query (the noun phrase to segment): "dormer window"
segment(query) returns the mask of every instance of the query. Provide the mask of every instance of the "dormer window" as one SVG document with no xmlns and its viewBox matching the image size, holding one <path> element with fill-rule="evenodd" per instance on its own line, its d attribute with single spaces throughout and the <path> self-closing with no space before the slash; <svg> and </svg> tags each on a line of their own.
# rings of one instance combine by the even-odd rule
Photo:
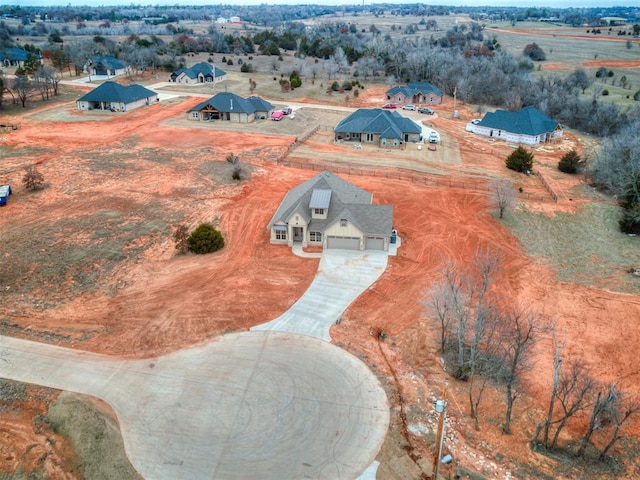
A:
<svg viewBox="0 0 640 480">
<path fill-rule="evenodd" d="M 324 215 L 324 209 L 322 208 L 315 208 L 314 210 L 314 214 L 319 215 Z"/>
<path fill-rule="evenodd" d="M 347 223 L 347 219 L 341 219 L 340 222 L 340 226 L 342 227 L 346 227 L 348 222 Z"/>
</svg>

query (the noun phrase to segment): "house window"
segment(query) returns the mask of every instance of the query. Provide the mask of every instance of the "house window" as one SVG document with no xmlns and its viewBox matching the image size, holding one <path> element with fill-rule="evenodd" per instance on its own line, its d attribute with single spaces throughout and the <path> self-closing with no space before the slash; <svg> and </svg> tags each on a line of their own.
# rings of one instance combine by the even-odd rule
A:
<svg viewBox="0 0 640 480">
<path fill-rule="evenodd" d="M 347 225 L 347 219 L 341 219 L 340 222 L 340 226 L 342 227 L 346 227 Z"/>
<path fill-rule="evenodd" d="M 366 136 L 366 141 L 368 142 L 372 142 L 374 139 L 374 134 L 370 133 L 367 133 Z"/>
<path fill-rule="evenodd" d="M 317 232 L 311 231 L 309 234 L 309 238 L 310 242 L 322 242 L 322 234 L 321 232 Z"/>
<path fill-rule="evenodd" d="M 197 112 L 192 112 L 192 118 L 196 119 L 199 118 L 199 113 Z"/>
<path fill-rule="evenodd" d="M 322 208 L 315 208 L 314 210 L 314 214 L 319 215 L 324 215 L 324 209 Z"/>
<path fill-rule="evenodd" d="M 275 235 L 276 240 L 286 240 L 287 238 L 287 231 L 285 230 L 276 230 Z"/>
</svg>

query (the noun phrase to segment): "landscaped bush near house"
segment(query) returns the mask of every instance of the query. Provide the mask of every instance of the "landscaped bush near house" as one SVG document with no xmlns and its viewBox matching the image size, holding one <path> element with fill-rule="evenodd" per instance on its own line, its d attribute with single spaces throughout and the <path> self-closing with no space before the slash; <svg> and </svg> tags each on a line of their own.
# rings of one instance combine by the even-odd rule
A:
<svg viewBox="0 0 640 480">
<path fill-rule="evenodd" d="M 532 171 L 534 155 L 525 148 L 520 145 L 516 150 L 509 155 L 506 160 L 506 166 L 510 169 L 519 172 L 524 173 Z"/>
<path fill-rule="evenodd" d="M 579 154 L 573 149 L 566 153 L 560 160 L 558 164 L 558 169 L 565 173 L 573 174 L 577 173 L 581 162 L 581 158 Z"/>
<path fill-rule="evenodd" d="M 197 254 L 204 254 L 216 252 L 224 247 L 224 239 L 221 233 L 210 223 L 202 223 L 192 232 L 188 239 L 189 250 Z"/>
</svg>

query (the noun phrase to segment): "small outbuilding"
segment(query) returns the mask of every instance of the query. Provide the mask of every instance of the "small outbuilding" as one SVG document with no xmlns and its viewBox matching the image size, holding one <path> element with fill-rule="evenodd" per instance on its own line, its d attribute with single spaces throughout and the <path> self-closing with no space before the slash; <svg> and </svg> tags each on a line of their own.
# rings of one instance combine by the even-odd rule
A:
<svg viewBox="0 0 640 480">
<path fill-rule="evenodd" d="M 187 118 L 191 120 L 208 121 L 226 121 L 240 123 L 249 123 L 259 119 L 269 119 L 274 110 L 274 106 L 262 98 L 255 96 L 251 96 L 245 99 L 235 94 L 228 92 L 220 92 L 213 97 L 195 106 L 191 109 L 187 111 Z"/>
<path fill-rule="evenodd" d="M 0 206 L 3 206 L 7 204 L 9 196 L 12 193 L 10 185 L 1 185 L 0 188 Z"/>
<path fill-rule="evenodd" d="M 140 85 L 135 84 L 128 86 L 124 86 L 112 81 L 107 81 L 86 94 L 77 100 L 77 109 L 81 111 L 96 110 L 100 110 L 116 112 L 125 112 L 146 105 L 157 103 L 158 99 L 158 94 Z"/>
<path fill-rule="evenodd" d="M 563 137 L 563 130 L 561 125 L 533 106 L 529 106 L 514 112 L 503 110 L 488 113 L 479 121 L 473 121 L 467 125 L 466 130 L 477 134 L 500 139 L 517 144 L 535 145 L 552 141 Z"/>
<path fill-rule="evenodd" d="M 267 226 L 270 233 L 270 243 L 293 246 L 294 242 L 299 242 L 304 246 L 320 246 L 327 249 L 372 250 L 388 251 L 393 228 L 393 205 L 373 205 L 373 195 L 329 172 L 324 171 L 294 188 L 288 192 Z"/>
</svg>

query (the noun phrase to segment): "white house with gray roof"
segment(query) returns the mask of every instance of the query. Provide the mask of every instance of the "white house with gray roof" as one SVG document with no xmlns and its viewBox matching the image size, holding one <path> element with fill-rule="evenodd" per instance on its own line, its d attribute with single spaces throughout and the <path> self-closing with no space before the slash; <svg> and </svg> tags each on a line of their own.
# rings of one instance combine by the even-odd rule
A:
<svg viewBox="0 0 640 480">
<path fill-rule="evenodd" d="M 412 120 L 401 115 L 395 111 L 376 108 L 377 109 L 358 109 L 338 124 L 334 129 L 335 141 L 341 141 L 354 142 L 377 145 L 384 148 L 393 147 L 400 147 L 405 143 L 421 141 L 422 128 Z"/>
<path fill-rule="evenodd" d="M 221 92 L 206 101 L 200 103 L 187 111 L 187 117 L 189 120 L 204 121 L 227 121 L 241 123 L 247 123 L 252 122 L 257 119 L 268 119 L 273 111 L 275 107 L 265 100 L 257 96 L 251 96 L 245 99 L 235 94 L 228 92 Z"/>
<path fill-rule="evenodd" d="M 270 233 L 270 243 L 292 246 L 295 242 L 299 242 L 304 246 L 320 246 L 331 249 L 366 250 L 377 250 L 388 251 L 393 225 L 393 205 L 372 205 L 374 195 L 328 172 L 324 171 L 289 191 L 266 227 Z"/>
<path fill-rule="evenodd" d="M 563 130 L 561 125 L 533 106 L 529 106 L 514 112 L 503 110 L 498 110 L 486 113 L 482 120 L 478 122 L 470 122 L 465 129 L 476 134 L 500 139 L 517 144 L 524 144 L 532 146 L 562 138 Z"/>
</svg>

